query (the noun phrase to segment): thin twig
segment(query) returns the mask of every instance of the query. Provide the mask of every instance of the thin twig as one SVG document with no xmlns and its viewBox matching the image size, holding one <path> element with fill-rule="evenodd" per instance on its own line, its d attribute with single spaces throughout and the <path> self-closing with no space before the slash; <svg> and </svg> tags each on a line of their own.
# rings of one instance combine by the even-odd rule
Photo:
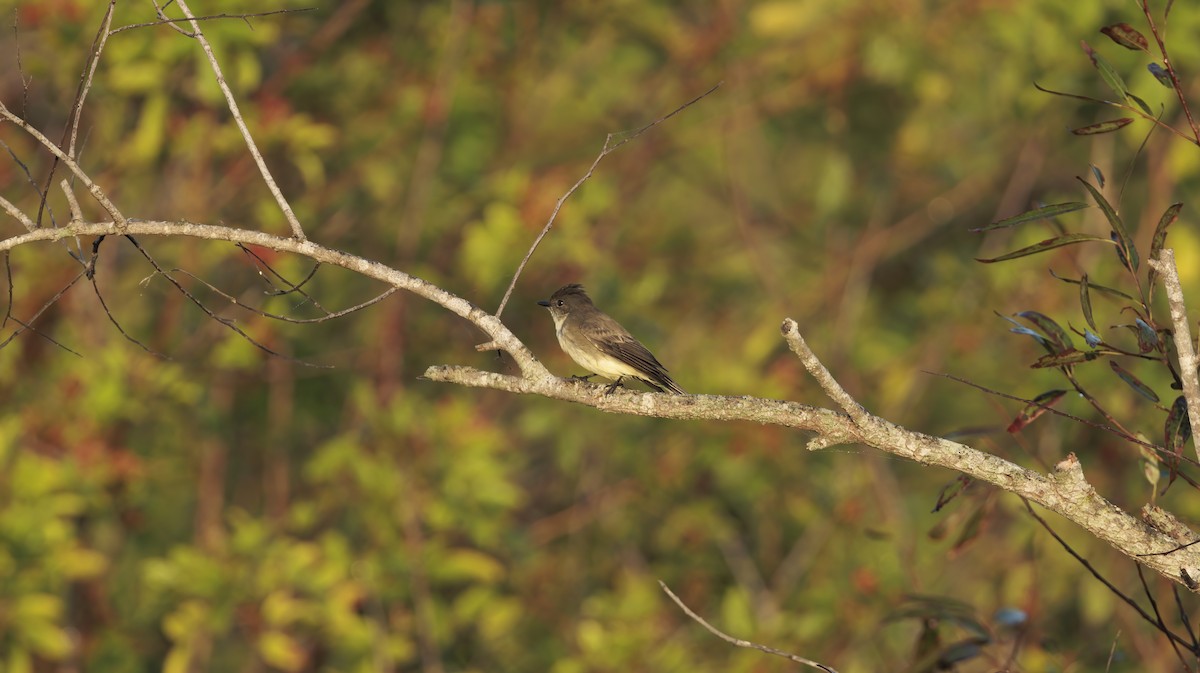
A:
<svg viewBox="0 0 1200 673">
<path fill-rule="evenodd" d="M 1191 639 L 1192 645 L 1191 650 L 1194 652 L 1200 652 L 1200 642 L 1188 616 L 1188 610 L 1182 603 L 1182 598 L 1178 590 L 1178 584 L 1172 584 L 1172 592 L 1182 624 Z"/>
<path fill-rule="evenodd" d="M 45 199 L 42 195 L 42 190 L 32 175 L 28 166 L 20 159 L 9 145 L 0 140 L 0 145 L 4 148 L 11 158 L 22 170 L 27 181 L 38 196 L 41 203 L 45 203 Z M 24 223 L 33 221 L 25 215 L 18 218 Z M 55 222 L 52 208 L 50 211 L 51 222 Z M 38 226 L 35 222 L 32 228 L 37 228 Z M 32 230 L 27 224 L 26 228 Z"/>
<path fill-rule="evenodd" d="M 128 220 L 112 202 L 98 185 L 94 183 L 73 158 L 69 157 L 65 152 L 37 129 L 18 116 L 13 113 L 0 100 L 0 117 L 13 123 L 32 137 L 65 165 L 73 173 L 107 213 L 112 217 L 118 230 L 124 230 L 128 225 Z"/>
<path fill-rule="evenodd" d="M 1200 129 L 1193 117 L 1180 81 L 1170 60 L 1163 37 L 1155 23 L 1147 0 L 1141 0 L 1139 4 L 1146 18 L 1150 30 L 1156 41 L 1163 60 L 1163 65 L 1172 82 L 1172 87 L 1176 93 L 1187 120 L 1193 133 L 1192 142 L 1200 145 Z"/>
<path fill-rule="evenodd" d="M 1165 248 L 1160 251 L 1159 259 L 1147 261 L 1159 274 L 1165 288 L 1173 324 L 1174 338 L 1179 364 L 1179 373 L 1187 406 L 1190 426 L 1193 432 L 1193 444 L 1200 459 L 1200 442 L 1196 438 L 1196 432 L 1200 432 L 1200 376 L 1197 371 L 1198 362 L 1191 338 L 1183 292 L 1177 270 L 1173 250 L 1169 248 Z"/>
<path fill-rule="evenodd" d="M 95 35 L 85 71 L 81 76 L 66 128 L 58 147 L 70 140 L 66 152 L 68 157 L 75 159 L 77 134 L 83 106 L 102 52 L 107 40 L 108 34 L 117 0 L 110 0 L 100 27 Z M 40 190 L 40 201 L 36 221 L 40 228 L 47 208 L 49 193 L 60 159 L 57 152 L 48 172 L 44 188 Z"/>
<path fill-rule="evenodd" d="M 320 262 L 315 263 L 306 276 L 298 283 L 293 283 L 277 271 L 259 255 L 244 245 L 238 244 L 237 247 L 245 254 L 253 258 L 258 269 L 258 274 L 271 289 L 265 293 L 269 296 L 282 296 L 294 293 L 300 294 L 309 303 L 326 314 L 330 313 L 313 297 L 306 292 L 302 288 L 315 277 L 316 273 L 321 266 Z M 275 284 L 263 273 L 263 268 L 288 287 L 279 290 Z"/>
<path fill-rule="evenodd" d="M 11 253 L 8 251 L 4 251 L 4 263 L 6 275 L 7 287 L 7 301 L 3 318 L 0 322 L 0 329 L 6 327 L 9 319 L 12 318 L 12 312 L 14 300 L 14 290 L 11 261 Z"/>
<path fill-rule="evenodd" d="M 170 273 L 181 273 L 206 286 L 209 290 L 225 299 L 234 305 L 266 318 L 294 324 L 311 324 L 329 321 L 362 310 L 379 302 L 396 292 L 399 288 L 393 287 L 366 301 L 343 310 L 334 312 L 328 312 L 319 318 L 300 319 L 271 313 L 248 305 L 242 302 L 186 269 L 174 268 Z"/>
<path fill-rule="evenodd" d="M 82 115 L 82 110 L 87 96 L 91 88 L 100 58 L 108 38 L 111 34 L 110 29 L 117 0 L 111 0 L 101 25 L 94 40 L 85 73 L 81 79 L 70 117 L 69 132 L 69 141 L 67 153 L 71 158 L 77 158 L 77 144 L 78 130 Z"/>
<path fill-rule="evenodd" d="M 1079 554 L 1062 538 L 1049 525 L 1033 508 L 1027 499 L 1022 498 L 1028 513 L 1073 557 L 1095 578 L 1099 581 L 1117 597 L 1134 609 L 1143 619 L 1160 631 L 1171 640 L 1180 644 L 1190 650 L 1190 645 L 1182 638 L 1160 624 L 1131 598 L 1122 592 L 1108 580 L 1086 559 Z"/>
<path fill-rule="evenodd" d="M 1152 591 L 1145 577 L 1143 567 L 1139 564 L 1135 564 L 1136 570 L 1145 595 L 1148 599 L 1156 620 L 1157 627 L 1161 630 L 1168 629 L 1164 620 Z M 1183 671 L 1190 671 L 1188 664 L 1177 643 L 1172 640 L 1168 639 L 1168 641 L 1171 645 L 1173 650 L 1183 666 Z M 1198 652 L 1193 649 L 1193 653 Z"/>
<path fill-rule="evenodd" d="M 165 278 L 180 292 L 196 306 L 213 320 L 236 333 L 248 342 L 266 354 L 293 362 L 307 367 L 332 369 L 332 365 L 324 365 L 308 362 L 276 351 L 259 342 L 235 324 L 234 320 L 218 316 L 191 293 L 177 280 L 163 269 L 151 255 L 129 234 L 124 237 L 131 242 L 134 246 L 149 262 L 159 274 Z"/>
<path fill-rule="evenodd" d="M 616 143 L 612 142 L 614 137 L 619 134 L 608 134 L 603 147 L 585 174 L 565 193 L 558 200 L 546 224 L 536 238 L 518 266 L 497 310 L 494 315 L 499 318 L 511 297 L 518 279 L 535 251 L 552 227 L 559 212 L 566 200 L 591 177 L 599 164 L 606 156 L 625 144 L 635 139 L 648 130 L 662 123 L 708 96 L 722 86 L 723 82 L 719 82 L 708 90 L 665 115 L 632 132 Z"/>
<path fill-rule="evenodd" d="M 194 38 L 198 41 L 208 60 L 217 82 L 225 98 L 230 113 L 241 133 L 248 150 L 256 164 L 265 184 L 290 225 L 293 237 L 301 241 L 307 240 L 305 233 L 290 205 L 275 181 L 250 132 L 243 118 L 234 96 L 226 81 L 213 49 L 201 29 L 196 17 L 192 13 L 185 0 L 174 0 L 180 9 L 188 19 L 194 33 Z"/>
<path fill-rule="evenodd" d="M 1089 420 L 1049 406 L 1041 405 L 1046 412 L 1113 434 L 1129 442 L 1163 454 L 1169 453 L 1165 448 L 1134 436 L 1128 436 L 1115 427 Z M 1024 398 L 992 389 L 954 375 L 943 373 L 925 371 L 924 373 L 948 379 L 975 388 L 988 394 L 1023 403 L 1027 405 L 1034 404 L 1034 400 Z M 1200 485 L 1185 474 L 1180 471 L 1180 476 L 1194 486 Z M 1182 459 L 1193 465 L 1200 465 L 1197 460 L 1184 456 Z"/>
<path fill-rule="evenodd" d="M 146 352 L 164 360 L 171 360 L 167 356 L 154 350 L 127 332 L 112 313 L 104 299 L 96 279 L 96 263 L 98 259 L 100 245 L 106 237 L 100 236 L 93 243 L 92 256 L 88 263 L 86 275 L 90 281 L 95 295 L 109 320 L 126 340 L 136 345 Z"/>
<path fill-rule="evenodd" d="M 715 636 L 735 646 L 759 650 L 759 651 L 788 659 L 788 660 L 830 673 L 838 673 L 831 667 L 804 657 L 774 648 L 730 636 L 714 627 L 688 607 L 665 583 L 660 580 L 658 582 L 661 588 L 686 615 L 698 623 Z"/>
<path fill-rule="evenodd" d="M 112 30 L 109 35 L 114 35 L 127 30 L 173 24 L 190 21 L 204 21 L 222 19 L 241 19 L 249 23 L 250 18 L 259 18 L 279 14 L 314 11 L 317 7 L 306 7 L 304 8 L 294 8 L 242 14 L 231 14 L 225 13 L 177 19 L 164 17 L 152 22 L 147 22 L 125 25 Z M 185 32 L 184 35 L 193 36 Z"/>
<path fill-rule="evenodd" d="M 32 324 L 51 306 L 55 303 L 72 287 L 80 280 L 85 277 L 85 272 L 81 272 L 46 302 L 42 306 L 28 321 L 23 321 L 18 319 L 14 316 L 10 316 L 5 320 L 10 319 L 19 324 L 22 328 L 16 330 L 0 343 L 0 349 L 4 348 L 14 339 L 25 330 L 31 330 L 72 353 L 78 354 L 37 331 Z"/>
</svg>

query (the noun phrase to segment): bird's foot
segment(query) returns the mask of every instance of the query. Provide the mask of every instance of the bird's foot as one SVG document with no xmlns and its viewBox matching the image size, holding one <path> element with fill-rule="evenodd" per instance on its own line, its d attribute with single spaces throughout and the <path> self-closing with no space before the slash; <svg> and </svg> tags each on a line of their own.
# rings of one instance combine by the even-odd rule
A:
<svg viewBox="0 0 1200 673">
<path fill-rule="evenodd" d="M 595 376 L 595 374 L 589 374 L 587 375 L 574 375 L 570 376 L 571 381 L 572 380 L 589 382 L 591 378 Z"/>
<path fill-rule="evenodd" d="M 622 378 L 617 378 L 614 382 L 609 385 L 605 387 L 605 395 L 611 395 L 616 389 L 622 385 Z"/>
</svg>

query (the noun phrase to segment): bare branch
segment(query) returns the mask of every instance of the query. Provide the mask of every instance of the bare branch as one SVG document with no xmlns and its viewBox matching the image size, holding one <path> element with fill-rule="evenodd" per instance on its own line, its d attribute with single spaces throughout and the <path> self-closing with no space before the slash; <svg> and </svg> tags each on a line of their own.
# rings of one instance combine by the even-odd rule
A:
<svg viewBox="0 0 1200 673">
<path fill-rule="evenodd" d="M 551 229 L 560 210 L 567 199 L 591 177 L 599 164 L 606 156 L 650 129 L 662 123 L 716 91 L 724 82 L 720 82 L 708 90 L 665 115 L 632 132 L 616 143 L 612 143 L 617 134 L 608 134 L 602 149 L 585 174 L 565 193 L 559 198 L 547 222 L 518 266 L 494 316 L 500 317 L 512 294 L 518 279 L 534 252 Z"/>
<path fill-rule="evenodd" d="M 689 395 L 683 396 L 618 391 L 605 396 L 604 386 L 555 378 L 537 380 L 482 371 L 468 367 L 433 366 L 423 374 L 426 379 L 476 387 L 483 387 L 580 403 L 606 412 L 679 419 L 743 420 L 813 431 L 819 435 L 808 444 L 811 450 L 854 441 L 922 464 L 942 466 L 997 486 L 1058 513 L 1121 552 L 1141 562 L 1173 581 L 1185 583 L 1185 577 L 1200 577 L 1200 549 L 1179 549 L 1179 537 L 1126 513 L 1101 496 L 1084 478 L 1082 467 L 1073 454 L 1059 463 L 1051 474 L 1044 475 L 963 444 L 907 430 L 864 412 L 859 422 L 844 413 L 794 403 L 744 396 Z M 1169 550 L 1173 553 L 1157 556 L 1142 555 Z"/>
<path fill-rule="evenodd" d="M 870 414 L 846 392 L 810 349 L 800 333 L 796 321 L 789 318 L 783 322 L 781 330 L 791 350 L 798 356 L 810 375 L 814 377 L 825 393 L 857 423 L 862 424 L 870 419 Z"/>
<path fill-rule="evenodd" d="M 698 623 L 715 636 L 735 646 L 740 647 L 754 649 L 770 654 L 782 657 L 794 662 L 809 666 L 830 673 L 838 673 L 835 669 L 815 661 L 771 647 L 730 636 L 714 627 L 693 611 L 663 582 L 658 580 L 660 587 L 687 616 Z"/>
<path fill-rule="evenodd" d="M 110 35 L 110 31 L 116 0 L 110 0 L 108 7 L 92 46 L 86 71 L 80 82 L 77 94 L 71 112 L 69 128 L 69 141 L 67 153 L 71 158 L 78 158 L 77 152 L 77 142 L 78 130 L 82 115 L 82 111 L 87 95 L 90 90 L 100 59 L 101 54 Z M 54 174 L 52 166 L 51 176 Z"/>
<path fill-rule="evenodd" d="M 54 241 L 71 236 L 93 236 L 123 234 L 159 236 L 183 236 L 260 246 L 277 251 L 303 255 L 315 261 L 341 267 L 408 291 L 438 304 L 473 323 L 511 355 L 525 376 L 534 380 L 555 378 L 501 321 L 468 301 L 424 280 L 377 262 L 290 237 L 286 238 L 258 231 L 184 222 L 126 220 L 123 228 L 112 222 L 90 223 L 74 223 L 58 228 L 46 228 L 0 240 L 0 251 L 10 250 L 19 246 L 39 241 Z"/>
<path fill-rule="evenodd" d="M 41 188 L 33 177 L 28 167 L 7 144 L 0 140 L 0 146 L 3 146 L 10 157 L 22 170 L 27 181 L 39 197 L 41 204 L 47 204 Z M 23 221 L 32 221 L 27 215 L 23 218 L 17 218 Z M 54 221 L 53 211 L 51 209 L 50 213 L 51 221 Z M 35 229 L 38 225 L 36 223 L 33 226 Z M 30 228 L 27 224 L 26 229 Z"/>
<path fill-rule="evenodd" d="M 306 235 L 291 207 L 276 183 L 245 123 L 233 94 L 225 80 L 220 65 L 210 44 L 201 29 L 197 18 L 192 13 L 185 0 L 174 0 L 188 19 L 193 31 L 193 36 L 200 44 L 209 62 L 218 84 L 225 97 L 228 108 L 245 141 L 247 148 L 254 160 L 265 183 L 291 227 L 293 237 L 301 241 L 306 240 Z"/>
<path fill-rule="evenodd" d="M 1161 276 L 1166 292 L 1173 324 L 1174 342 L 1179 362 L 1179 373 L 1187 406 L 1193 444 L 1197 451 L 1197 456 L 1200 457 L 1200 442 L 1196 438 L 1196 432 L 1200 431 L 1200 377 L 1197 372 L 1198 360 L 1192 341 L 1183 293 L 1175 262 L 1173 249 L 1165 248 L 1160 251 L 1159 259 L 1147 261 Z"/>
<path fill-rule="evenodd" d="M 0 207 L 11 216 L 18 221 L 29 231 L 33 231 L 37 229 L 37 224 L 22 211 L 4 197 L 0 196 Z"/>
<path fill-rule="evenodd" d="M 37 129 L 10 111 L 4 104 L 0 101 L 0 118 L 12 122 L 36 140 L 62 162 L 79 180 L 88 190 L 93 197 L 115 221 L 118 231 L 112 233 L 121 233 L 128 223 L 127 219 L 108 198 L 100 187 L 94 183 L 75 161 Z"/>
</svg>

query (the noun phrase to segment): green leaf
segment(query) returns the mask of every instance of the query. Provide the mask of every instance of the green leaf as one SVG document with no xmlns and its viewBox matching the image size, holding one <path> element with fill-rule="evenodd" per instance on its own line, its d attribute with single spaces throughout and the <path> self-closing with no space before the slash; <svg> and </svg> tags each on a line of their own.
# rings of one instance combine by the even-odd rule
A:
<svg viewBox="0 0 1200 673">
<path fill-rule="evenodd" d="M 1083 314 L 1087 323 L 1093 332 L 1100 332 L 1094 321 L 1089 289 L 1088 277 L 1085 273 L 1080 280 L 1080 301 Z"/>
<path fill-rule="evenodd" d="M 1011 217 L 996 221 L 984 226 L 970 229 L 971 232 L 980 232 L 1009 227 L 1030 222 L 1049 218 L 1090 207 L 1089 205 L 1083 202 L 1067 202 L 1039 207 Z"/>
<path fill-rule="evenodd" d="M 1089 291 L 1094 290 L 1103 294 L 1118 298 L 1121 298 L 1130 301 L 1136 301 L 1133 297 L 1122 291 L 1109 287 L 1089 282 Z M 1050 269 L 1050 274 L 1055 278 L 1064 282 L 1074 284 L 1078 284 L 1082 281 L 1060 276 Z"/>
<path fill-rule="evenodd" d="M 1152 402 L 1159 403 L 1159 398 L 1156 393 L 1142 382 L 1134 375 L 1116 362 L 1110 359 L 1109 364 L 1114 373 L 1119 377 L 1139 394 Z"/>
<path fill-rule="evenodd" d="M 1127 117 L 1110 120 L 1072 129 L 1070 132 L 1076 135 L 1093 135 L 1107 133 L 1116 131 L 1126 126 L 1135 120 Z"/>
<path fill-rule="evenodd" d="M 1070 234 L 1045 240 L 1033 245 L 993 258 L 976 258 L 976 261 L 983 263 L 992 263 L 1009 260 L 1032 255 L 1068 245 L 1091 241 L 1115 244 L 1111 239 L 1085 234 Z"/>
<path fill-rule="evenodd" d="M 1100 351 L 1080 351 L 1072 349 L 1072 350 L 1044 356 L 1038 359 L 1031 367 L 1036 368 L 1062 367 L 1081 363 L 1094 360 L 1104 353 Z"/>
<path fill-rule="evenodd" d="M 1002 315 L 998 313 L 996 314 L 1016 327 L 1011 328 L 1009 332 L 1029 336 L 1035 340 L 1041 345 L 1050 353 L 1056 352 L 1055 346 L 1043 335 L 1019 323 L 1011 318 Z"/>
<path fill-rule="evenodd" d="M 1154 116 L 1148 104 L 1141 98 L 1131 92 L 1127 92 L 1127 98 L 1134 101 L 1147 116 Z"/>
<path fill-rule="evenodd" d="M 1116 93 L 1119 100 L 1124 101 L 1128 94 L 1128 89 L 1123 80 L 1113 67 L 1099 54 L 1086 43 L 1086 41 L 1081 41 L 1081 46 L 1108 86 Z"/>
<path fill-rule="evenodd" d="M 1100 31 L 1111 39 L 1117 44 L 1131 50 L 1138 51 L 1148 51 L 1148 43 L 1146 38 L 1129 24 L 1122 22 L 1103 27 Z"/>
<path fill-rule="evenodd" d="M 1046 412 L 1066 394 L 1066 390 L 1057 389 L 1045 392 L 1039 395 L 1026 405 L 1007 428 L 1007 432 L 1015 433 L 1026 427 Z"/>
<path fill-rule="evenodd" d="M 1136 272 L 1139 267 L 1139 260 L 1136 248 L 1121 218 L 1098 190 L 1087 181 L 1077 177 L 1080 182 L 1088 189 L 1096 203 L 1101 208 L 1109 222 L 1117 239 L 1118 247 L 1121 252 L 1122 262 L 1130 271 Z"/>
<path fill-rule="evenodd" d="M 1032 323 L 1046 335 L 1055 347 L 1055 352 L 1059 353 L 1075 349 L 1069 334 L 1057 322 L 1045 315 L 1034 311 L 1025 311 L 1016 314 L 1017 317 L 1023 318 Z"/>
<path fill-rule="evenodd" d="M 1149 254 L 1149 259 L 1157 259 L 1162 249 L 1164 248 L 1169 226 L 1175 222 L 1182 207 L 1183 203 L 1174 203 L 1166 210 L 1160 219 L 1154 233 Z M 1148 275 L 1149 297 L 1152 298 L 1158 274 L 1157 270 L 1151 265 Z"/>
</svg>

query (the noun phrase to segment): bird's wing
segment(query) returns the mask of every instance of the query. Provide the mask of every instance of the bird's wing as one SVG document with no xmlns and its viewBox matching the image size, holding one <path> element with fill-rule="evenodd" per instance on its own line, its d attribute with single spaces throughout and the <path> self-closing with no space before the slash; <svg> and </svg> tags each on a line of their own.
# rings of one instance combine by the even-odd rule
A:
<svg viewBox="0 0 1200 673">
<path fill-rule="evenodd" d="M 609 319 L 617 329 L 609 331 L 605 338 L 591 340 L 603 352 L 629 365 L 644 375 L 643 380 L 651 385 L 656 384 L 678 394 L 686 394 L 681 387 L 672 380 L 666 369 L 649 350 L 619 325 Z"/>
</svg>

